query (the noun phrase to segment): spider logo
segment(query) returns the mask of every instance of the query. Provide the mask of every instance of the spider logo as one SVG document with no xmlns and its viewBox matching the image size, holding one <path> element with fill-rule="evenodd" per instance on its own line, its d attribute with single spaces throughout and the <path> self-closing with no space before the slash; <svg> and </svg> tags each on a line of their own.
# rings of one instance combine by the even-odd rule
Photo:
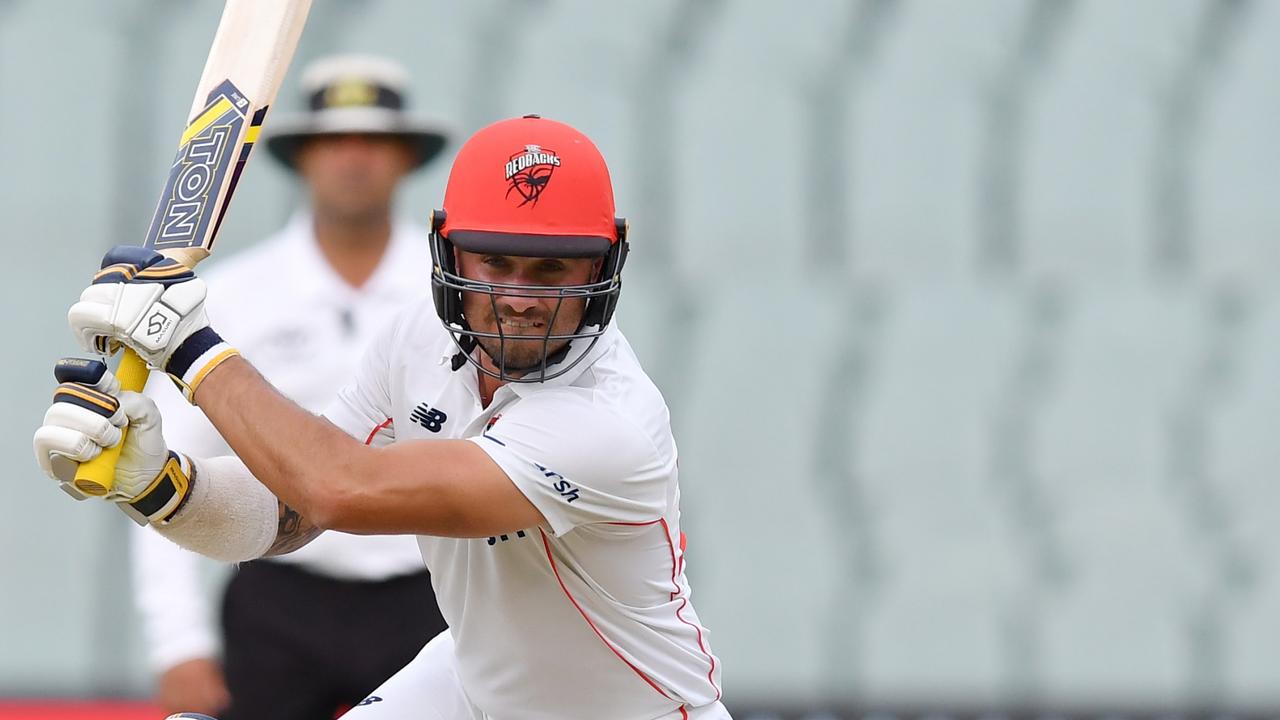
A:
<svg viewBox="0 0 1280 720">
<path fill-rule="evenodd" d="M 526 205 L 535 206 L 550 180 L 556 167 L 561 166 L 561 160 L 555 152 L 536 145 L 527 145 L 523 150 L 511 155 L 506 165 L 506 178 L 509 184 L 505 197 L 510 197 L 513 190 L 522 200 L 518 206 L 522 207 Z"/>
</svg>

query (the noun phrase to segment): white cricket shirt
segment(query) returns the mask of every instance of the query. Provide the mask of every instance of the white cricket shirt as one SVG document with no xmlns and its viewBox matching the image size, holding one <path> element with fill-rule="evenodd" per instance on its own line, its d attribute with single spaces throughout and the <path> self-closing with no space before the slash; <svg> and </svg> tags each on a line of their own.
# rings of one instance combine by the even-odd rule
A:
<svg viewBox="0 0 1280 720">
<path fill-rule="evenodd" d="M 429 299 L 406 312 L 371 345 L 354 382 L 342 391 L 325 416 L 356 438 L 377 443 L 464 437 L 484 449 L 545 517 L 548 524 L 486 539 L 419 537 L 441 610 L 454 636 L 459 674 L 468 697 L 490 717 L 553 720 L 570 718 L 649 719 L 683 706 L 696 707 L 715 702 L 720 696 L 720 667 L 691 603 L 681 547 L 677 458 L 667 407 L 619 330 L 611 326 L 584 360 L 566 374 L 542 384 L 512 383 L 499 388 L 488 408 L 481 407 L 476 368 L 468 364 L 453 372 L 449 359 L 457 352 Z M 571 358 L 589 343 L 577 340 Z"/>
<path fill-rule="evenodd" d="M 261 243 L 217 263 L 201 274 L 208 286 L 207 310 L 213 327 L 283 393 L 312 412 L 321 412 L 355 372 L 364 349 L 398 312 L 429 289 L 430 257 L 425 229 L 409 223 L 396 223 L 389 247 L 373 276 L 359 290 L 346 283 L 325 260 L 315 240 L 310 214 L 298 212 L 282 230 Z M 200 558 L 148 529 L 135 527 L 132 540 L 134 583 L 151 665 L 159 671 L 190 658 L 212 656 L 218 647 L 200 580 Z M 360 536 L 328 531 L 299 550 L 267 561 L 296 564 L 318 574 L 349 580 L 382 580 L 422 570 L 424 564 L 414 538 L 406 536 Z M 152 374 L 146 390 L 161 408 L 164 434 L 170 447 L 199 458 L 234 454 L 200 410 L 191 406 L 161 373 Z"/>
</svg>

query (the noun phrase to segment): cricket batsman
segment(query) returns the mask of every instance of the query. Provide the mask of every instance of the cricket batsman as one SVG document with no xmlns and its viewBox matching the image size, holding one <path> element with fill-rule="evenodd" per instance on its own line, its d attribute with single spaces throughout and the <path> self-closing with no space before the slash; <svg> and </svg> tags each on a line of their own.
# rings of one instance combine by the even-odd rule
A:
<svg viewBox="0 0 1280 720">
<path fill-rule="evenodd" d="M 677 452 L 665 403 L 613 321 L 628 247 L 625 222 L 616 217 L 608 166 L 591 140 L 570 126 L 532 115 L 498 122 L 479 131 L 458 151 L 441 209 L 432 214 L 430 296 L 402 313 L 371 346 L 354 378 L 322 416 L 311 415 L 281 395 L 209 325 L 203 306 L 205 286 L 192 272 L 150 249 L 116 247 L 68 315 L 72 331 L 86 350 L 130 347 L 175 381 L 221 432 L 236 456 L 192 458 L 166 448 L 155 405 L 143 395 L 122 391 L 100 361 L 63 362 L 53 404 L 33 440 L 38 463 L 72 495 L 75 467 L 117 443 L 125 425 L 128 430 L 108 500 L 180 545 L 217 559 L 237 562 L 297 549 L 325 529 L 368 534 L 416 534 L 449 629 L 346 716 L 355 720 L 600 720 L 728 719 L 721 697 L 720 662 L 691 603 L 680 528 Z"/>
</svg>

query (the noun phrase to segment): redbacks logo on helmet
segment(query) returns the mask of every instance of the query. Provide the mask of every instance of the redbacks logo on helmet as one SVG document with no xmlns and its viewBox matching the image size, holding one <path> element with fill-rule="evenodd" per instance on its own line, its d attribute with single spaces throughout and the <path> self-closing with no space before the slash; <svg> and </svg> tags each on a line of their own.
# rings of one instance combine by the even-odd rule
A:
<svg viewBox="0 0 1280 720">
<path fill-rule="evenodd" d="M 561 165 L 561 160 L 556 152 L 534 144 L 528 144 L 522 150 L 511 155 L 505 167 L 505 177 L 509 184 L 506 194 L 509 198 L 514 190 L 522 200 L 518 206 L 536 206 L 538 199 L 547 186 L 555 169 Z"/>
</svg>

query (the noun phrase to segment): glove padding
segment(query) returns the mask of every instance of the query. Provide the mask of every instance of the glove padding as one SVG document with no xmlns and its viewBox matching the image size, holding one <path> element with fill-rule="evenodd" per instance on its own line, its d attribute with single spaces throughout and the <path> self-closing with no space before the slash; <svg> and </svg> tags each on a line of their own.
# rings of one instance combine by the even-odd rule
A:
<svg viewBox="0 0 1280 720">
<path fill-rule="evenodd" d="M 159 410 L 151 399 L 139 393 L 119 390 L 119 383 L 108 370 L 95 383 L 63 382 L 55 390 L 54 399 L 32 441 L 37 461 L 46 474 L 57 481 L 64 491 L 79 500 L 89 497 L 74 487 L 74 478 L 78 464 L 92 459 L 120 441 L 121 427 L 129 426 L 115 472 L 113 488 L 103 499 L 117 503 L 124 512 L 140 524 L 165 521 L 171 517 L 189 490 L 192 468 L 189 459 L 168 450 L 162 432 Z"/>
<path fill-rule="evenodd" d="M 191 401 L 199 384 L 213 367 L 238 353 L 228 345 L 210 328 L 204 305 L 207 293 L 206 284 L 187 267 L 150 249 L 133 246 L 118 246 L 104 256 L 102 268 L 68 313 L 68 323 L 83 350 L 113 355 L 122 344 L 134 349 L 151 367 L 168 373 Z"/>
<path fill-rule="evenodd" d="M 120 246 L 109 251 L 104 258 L 101 269 L 68 314 L 68 319 L 81 348 L 109 355 L 122 343 L 136 350 L 153 368 L 165 369 L 175 350 L 193 333 L 209 324 L 204 309 L 206 286 L 191 270 L 153 250 L 135 246 Z"/>
</svg>

